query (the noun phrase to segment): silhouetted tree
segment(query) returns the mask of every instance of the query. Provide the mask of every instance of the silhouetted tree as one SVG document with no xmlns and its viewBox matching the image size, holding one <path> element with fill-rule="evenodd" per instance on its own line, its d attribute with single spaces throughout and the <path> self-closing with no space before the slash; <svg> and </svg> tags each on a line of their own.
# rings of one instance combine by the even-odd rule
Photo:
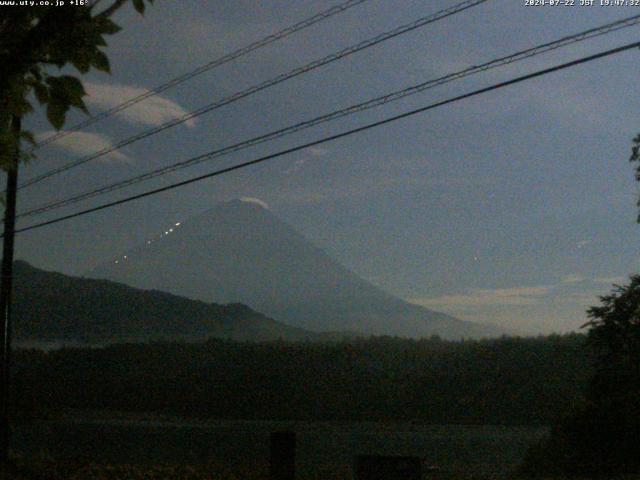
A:
<svg viewBox="0 0 640 480">
<path fill-rule="evenodd" d="M 632 152 L 629 161 L 633 163 L 638 163 L 635 169 L 635 177 L 636 181 L 640 182 L 640 134 L 638 134 L 633 140 Z M 637 217 L 638 224 L 640 222 L 640 211 Z M 640 196 L 637 201 L 637 206 L 640 207 Z"/>
<path fill-rule="evenodd" d="M 601 297 L 602 306 L 591 308 L 588 312 L 590 316 L 588 342 L 596 357 L 596 370 L 587 390 L 587 398 L 589 402 L 588 417 L 582 421 L 592 430 L 584 433 L 595 440 L 588 447 L 583 453 L 587 458 L 593 458 L 597 470 L 640 473 L 640 379 L 640 275 L 634 275 L 627 286 L 616 286 L 610 295 Z"/>
<path fill-rule="evenodd" d="M 585 326 L 589 327 L 587 342 L 593 355 L 594 373 L 587 387 L 584 406 L 577 412 L 554 427 L 549 441 L 533 450 L 524 466 L 527 473 L 544 474 L 556 473 L 574 476 L 612 478 L 617 475 L 640 474 L 640 368 L 640 275 L 633 275 L 628 285 L 615 287 L 611 294 L 600 297 L 601 305 L 588 309 L 590 320 Z"/>
<path fill-rule="evenodd" d="M 2 70 L 0 77 L 0 166 L 5 170 L 15 162 L 16 137 L 11 128 L 12 118 L 21 118 L 34 110 L 29 95 L 33 93 L 38 102 L 46 108 L 47 117 L 53 127 L 58 130 L 64 125 L 66 112 L 72 107 L 88 112 L 82 99 L 85 93 L 81 82 L 73 75 L 52 75 L 52 69 L 60 69 L 70 64 L 83 74 L 92 68 L 109 73 L 109 60 L 102 49 L 106 46 L 105 36 L 117 33 L 121 29 L 109 18 L 129 0 L 114 0 L 110 2 L 82 0 L 77 5 L 55 6 L 3 6 L 0 18 L 0 63 Z M 20 130 L 19 139 L 33 143 L 33 136 L 28 132 Z M 145 7 L 144 0 L 131 0 L 134 6 L 141 14 Z M 154 0 L 145 0 L 150 3 Z"/>
<path fill-rule="evenodd" d="M 12 289 L 13 241 L 15 222 L 18 164 L 33 156 L 19 148 L 22 140 L 35 144 L 33 135 L 22 128 L 22 118 L 34 110 L 31 100 L 31 93 L 45 109 L 48 120 L 57 131 L 64 125 L 67 111 L 73 106 L 87 113 L 83 98 L 86 93 L 80 80 L 72 75 L 54 75 L 51 71 L 73 65 L 81 75 L 93 68 L 109 72 L 109 61 L 102 48 L 106 46 L 105 36 L 118 32 L 120 28 L 109 18 L 129 0 L 78 0 L 63 6 L 50 2 L 45 5 L 9 5 L 0 6 L 0 168 L 7 174 L 6 204 L 4 215 L 3 250 L 0 291 L 0 463 L 5 463 L 8 456 L 9 429 L 8 416 L 8 391 L 11 338 L 10 306 Z M 145 10 L 145 0 L 130 0 L 140 14 Z"/>
</svg>

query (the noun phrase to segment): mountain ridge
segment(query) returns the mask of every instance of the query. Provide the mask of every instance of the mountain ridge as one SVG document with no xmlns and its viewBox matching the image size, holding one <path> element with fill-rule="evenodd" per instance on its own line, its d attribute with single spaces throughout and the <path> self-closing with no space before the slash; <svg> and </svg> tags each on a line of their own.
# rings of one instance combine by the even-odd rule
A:
<svg viewBox="0 0 640 480">
<path fill-rule="evenodd" d="M 186 221 L 177 223 L 158 237 L 146 241 L 118 257 L 97 267 L 86 275 L 93 277 L 110 279 L 140 288 L 168 291 L 189 298 L 218 303 L 242 302 L 284 323 L 311 331 L 353 331 L 368 335 L 387 335 L 416 338 L 435 335 L 453 339 L 498 335 L 502 332 L 494 328 L 461 320 L 405 301 L 368 282 L 343 266 L 264 206 L 255 202 L 233 200 L 218 205 Z"/>
<path fill-rule="evenodd" d="M 14 265 L 14 300 L 13 304 L 15 337 L 18 342 L 69 341 L 92 343 L 99 342 L 153 340 L 202 340 L 212 337 L 243 341 L 290 340 L 309 340 L 315 338 L 314 334 L 276 321 L 242 304 L 237 303 L 224 305 L 188 299 L 163 291 L 138 289 L 109 280 L 80 278 L 39 269 L 19 259 Z"/>
</svg>

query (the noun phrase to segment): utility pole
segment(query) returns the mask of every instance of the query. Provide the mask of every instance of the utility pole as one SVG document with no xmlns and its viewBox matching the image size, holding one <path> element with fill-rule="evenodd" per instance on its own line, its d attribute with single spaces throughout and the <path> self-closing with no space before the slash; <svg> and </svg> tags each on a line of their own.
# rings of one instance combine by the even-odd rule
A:
<svg viewBox="0 0 640 480">
<path fill-rule="evenodd" d="M 10 439 L 9 405 L 10 366 L 11 354 L 11 311 L 15 224 L 17 185 L 20 150 L 21 117 L 13 115 L 11 125 L 11 130 L 15 140 L 14 163 L 9 166 L 7 172 L 6 203 L 5 207 L 2 261 L 0 277 L 0 381 L 0 464 L 6 464 L 8 460 Z"/>
</svg>

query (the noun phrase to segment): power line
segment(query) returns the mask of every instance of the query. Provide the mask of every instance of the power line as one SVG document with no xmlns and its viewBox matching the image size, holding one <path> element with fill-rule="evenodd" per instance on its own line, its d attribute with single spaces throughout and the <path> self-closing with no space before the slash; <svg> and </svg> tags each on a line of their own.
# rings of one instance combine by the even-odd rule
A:
<svg viewBox="0 0 640 480">
<path fill-rule="evenodd" d="M 31 151 L 56 141 L 117 113 L 148 98 L 152 97 L 199 75 L 236 59 L 307 28 L 326 19 L 328 19 L 368 0 L 349 0 L 341 4 L 332 7 L 324 11 L 314 15 L 248 45 L 198 67 L 186 73 L 172 79 L 150 90 L 131 98 L 112 108 L 97 114 L 71 127 L 67 130 L 56 133 L 39 142 Z"/>
<path fill-rule="evenodd" d="M 308 148 L 329 142 L 377 127 L 449 104 L 545 75 L 626 51 L 631 49 L 640 47 L 640 41 L 588 56 L 521 76 L 464 94 L 441 101 L 356 128 L 293 147 L 249 161 L 215 171 L 186 180 L 103 204 L 98 206 L 18 229 L 14 233 L 19 233 L 43 227 L 126 203 L 180 187 L 264 162 Z"/>
<path fill-rule="evenodd" d="M 422 27 L 458 13 L 462 11 L 488 1 L 489 0 L 466 0 L 456 5 L 433 14 L 379 35 L 375 37 L 346 48 L 297 68 L 215 102 L 175 119 L 169 121 L 159 126 L 125 139 L 112 146 L 103 149 L 90 155 L 58 167 L 26 181 L 20 185 L 19 189 L 24 188 L 108 154 L 123 147 L 183 123 L 187 121 L 261 91 L 308 72 L 403 34 Z"/>
<path fill-rule="evenodd" d="M 269 141 L 286 136 L 311 127 L 356 113 L 360 112 L 419 93 L 431 88 L 478 73 L 523 60 L 591 38 L 607 34 L 640 23 L 640 15 L 636 15 L 591 29 L 490 61 L 480 65 L 474 66 L 400 90 L 305 121 L 241 142 L 161 168 L 64 199 L 51 202 L 19 214 L 18 217 L 32 216 L 76 203 L 80 201 L 111 192 L 212 159 L 217 158 Z"/>
</svg>

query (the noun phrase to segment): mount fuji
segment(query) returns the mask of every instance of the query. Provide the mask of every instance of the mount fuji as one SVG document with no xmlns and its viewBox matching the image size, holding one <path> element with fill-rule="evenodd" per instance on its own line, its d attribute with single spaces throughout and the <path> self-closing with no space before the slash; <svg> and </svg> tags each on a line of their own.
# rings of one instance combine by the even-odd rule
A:
<svg viewBox="0 0 640 480">
<path fill-rule="evenodd" d="M 282 220 L 258 200 L 233 200 L 218 205 L 207 211 L 186 221 L 177 223 L 157 237 L 149 240 L 88 272 L 86 276 L 124 283 L 137 288 L 159 290 L 205 302 L 228 303 L 242 303 L 279 321 L 300 328 L 317 332 L 351 332 L 355 334 L 388 335 L 415 338 L 436 335 L 449 339 L 470 338 L 502 334 L 497 328 L 465 321 L 409 303 L 373 285 L 341 265 Z"/>
</svg>

